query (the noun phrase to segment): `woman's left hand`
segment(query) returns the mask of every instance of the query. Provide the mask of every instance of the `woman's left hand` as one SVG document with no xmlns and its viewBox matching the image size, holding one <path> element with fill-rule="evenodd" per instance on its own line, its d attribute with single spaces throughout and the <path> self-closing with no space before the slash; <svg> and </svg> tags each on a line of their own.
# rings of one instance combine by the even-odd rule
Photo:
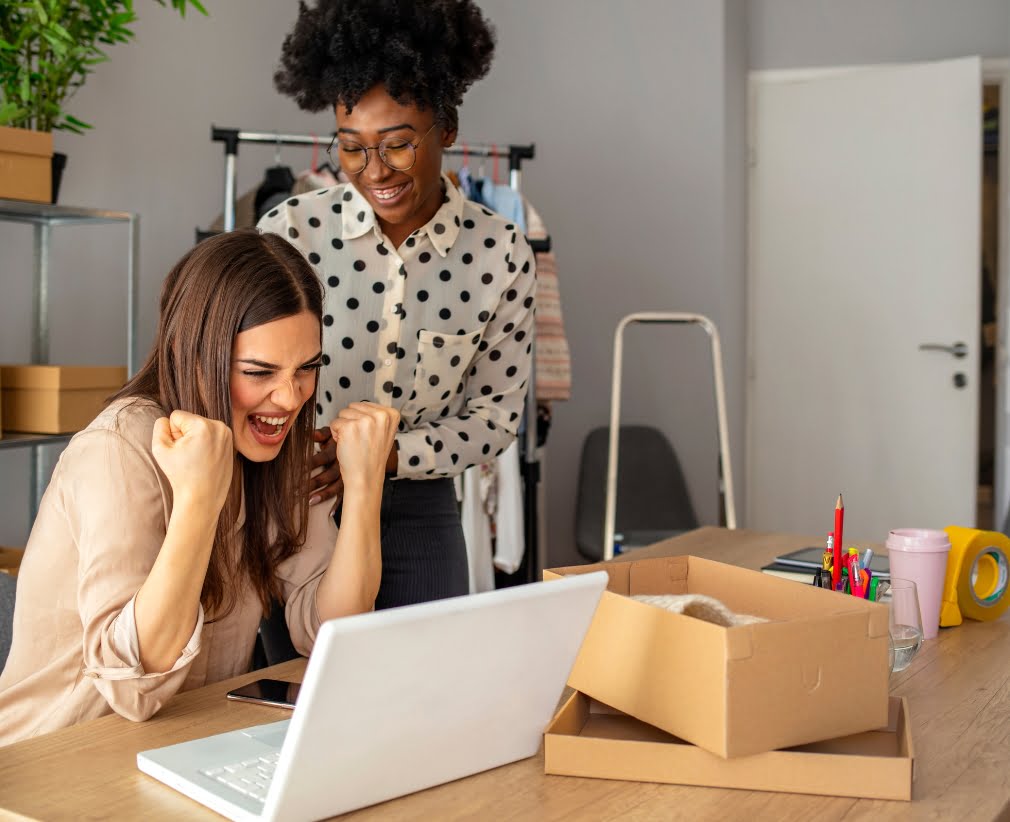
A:
<svg viewBox="0 0 1010 822">
<path fill-rule="evenodd" d="M 399 412 L 392 408 L 368 402 L 355 402 L 340 411 L 337 417 L 330 424 L 330 430 L 336 445 L 336 455 L 345 489 L 365 490 L 380 487 L 385 479 L 387 463 L 400 417 Z"/>
<path fill-rule="evenodd" d="M 313 439 L 316 443 L 320 443 L 320 450 L 312 455 L 312 471 L 309 482 L 309 505 L 315 505 L 326 500 L 335 499 L 339 503 L 343 490 L 343 484 L 337 459 L 336 444 L 329 426 L 313 430 Z"/>
</svg>

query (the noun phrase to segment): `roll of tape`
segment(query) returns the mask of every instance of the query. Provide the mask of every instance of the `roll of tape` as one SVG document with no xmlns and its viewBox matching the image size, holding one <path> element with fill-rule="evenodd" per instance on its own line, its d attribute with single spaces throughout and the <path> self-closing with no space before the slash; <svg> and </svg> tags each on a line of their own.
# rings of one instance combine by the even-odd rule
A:
<svg viewBox="0 0 1010 822">
<path fill-rule="evenodd" d="M 1010 540 L 1002 533 L 951 526 L 945 529 L 951 543 L 945 579 L 940 625 L 945 627 L 961 624 L 962 617 L 983 621 L 998 619 L 1010 606 Z"/>
</svg>

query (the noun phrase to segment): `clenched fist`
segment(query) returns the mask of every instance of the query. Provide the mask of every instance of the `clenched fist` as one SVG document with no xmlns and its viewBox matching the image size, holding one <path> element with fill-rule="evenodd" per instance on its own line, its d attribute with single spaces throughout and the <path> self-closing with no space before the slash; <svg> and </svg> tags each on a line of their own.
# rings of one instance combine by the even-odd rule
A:
<svg viewBox="0 0 1010 822">
<path fill-rule="evenodd" d="M 216 515 L 221 511 L 230 490 L 235 458 L 232 431 L 225 423 L 176 409 L 168 418 L 162 417 L 155 422 L 152 440 L 153 455 L 171 483 L 176 504 L 183 503 L 205 506 Z"/>
<path fill-rule="evenodd" d="M 381 486 L 385 478 L 386 463 L 400 419 L 399 412 L 392 408 L 368 402 L 355 402 L 340 411 L 329 427 L 336 445 L 336 454 L 345 491 L 355 488 L 362 490 Z"/>
</svg>

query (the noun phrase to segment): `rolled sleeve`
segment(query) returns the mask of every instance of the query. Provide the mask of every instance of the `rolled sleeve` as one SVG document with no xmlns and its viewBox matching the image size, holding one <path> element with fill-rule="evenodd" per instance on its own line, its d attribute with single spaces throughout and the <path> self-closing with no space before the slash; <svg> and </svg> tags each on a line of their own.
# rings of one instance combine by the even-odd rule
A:
<svg viewBox="0 0 1010 822">
<path fill-rule="evenodd" d="M 397 477 L 455 476 L 470 466 L 486 462 L 503 453 L 516 438 L 531 370 L 536 285 L 534 257 L 526 238 L 518 233 L 507 258 L 508 270 L 512 277 L 503 293 L 497 309 L 486 327 L 479 353 L 475 356 L 467 373 L 464 407 L 457 416 L 420 424 L 395 436 L 398 455 Z"/>
<path fill-rule="evenodd" d="M 310 507 L 309 512 L 306 541 L 300 550 L 277 568 L 285 604 L 285 617 L 293 645 L 300 654 L 307 657 L 311 652 L 322 621 L 319 615 L 316 603 L 316 594 L 321 578 L 329 566 L 335 548 L 337 529 L 331 513 L 333 506 L 322 504 Z"/>
<path fill-rule="evenodd" d="M 165 672 L 146 673 L 141 664 L 138 634 L 135 615 L 135 595 L 114 620 L 108 641 L 107 657 L 117 661 L 120 665 L 96 667 L 85 666 L 84 674 L 90 678 L 117 680 L 128 678 L 153 678 L 167 676 L 189 665 L 201 648 L 200 642 L 204 620 L 203 606 L 199 605 L 197 621 L 194 631 L 173 667 Z"/>
<path fill-rule="evenodd" d="M 193 659 L 199 651 L 203 614 L 200 610 L 191 640 L 170 672 L 147 674 L 141 667 L 133 608 L 134 597 L 147 578 L 164 541 L 170 508 L 167 482 L 161 475 L 151 454 L 112 430 L 93 430 L 78 436 L 68 447 L 72 459 L 101 470 L 74 473 L 64 484 L 65 507 L 78 550 L 77 604 L 83 627 L 83 672 L 115 712 L 136 722 L 153 716 L 183 685 Z"/>
</svg>

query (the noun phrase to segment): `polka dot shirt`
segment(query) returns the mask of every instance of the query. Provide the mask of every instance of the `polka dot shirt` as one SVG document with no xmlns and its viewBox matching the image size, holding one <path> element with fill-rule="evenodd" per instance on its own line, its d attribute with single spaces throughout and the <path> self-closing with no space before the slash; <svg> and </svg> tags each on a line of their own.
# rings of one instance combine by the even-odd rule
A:
<svg viewBox="0 0 1010 822">
<path fill-rule="evenodd" d="M 306 256 L 324 284 L 323 359 L 317 398 L 318 424 L 324 424 L 352 401 L 366 400 L 398 408 L 402 418 L 396 439 L 399 478 L 452 476 L 501 454 L 516 437 L 530 370 L 535 288 L 534 256 L 527 241 L 516 225 L 465 198 L 444 178 L 446 196 L 437 214 L 395 249 L 383 233 L 369 204 L 349 183 L 291 198 L 260 219 L 259 230 L 284 236 Z"/>
</svg>

